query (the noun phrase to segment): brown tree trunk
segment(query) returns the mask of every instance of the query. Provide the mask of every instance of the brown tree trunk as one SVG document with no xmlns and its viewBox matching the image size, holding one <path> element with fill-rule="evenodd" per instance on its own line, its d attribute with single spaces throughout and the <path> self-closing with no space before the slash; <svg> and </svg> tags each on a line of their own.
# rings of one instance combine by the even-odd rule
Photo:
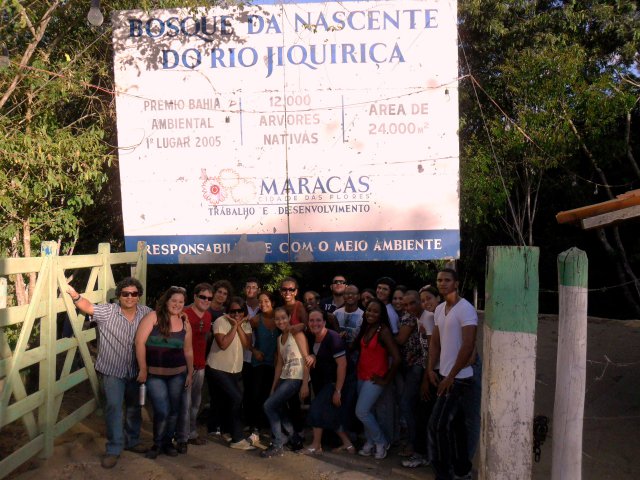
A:
<svg viewBox="0 0 640 480">
<path fill-rule="evenodd" d="M 31 257 L 31 241 L 30 222 L 28 219 L 23 222 L 23 241 L 24 257 L 27 258 Z M 29 280 L 29 284 L 27 290 L 27 304 L 32 300 L 35 289 L 37 278 L 37 272 L 30 272 L 28 275 Z"/>
<path fill-rule="evenodd" d="M 16 274 L 14 277 L 15 293 L 16 299 L 16 303 L 18 306 L 27 304 L 28 302 L 26 287 L 22 274 Z M 13 258 L 19 258 L 19 250 L 18 245 L 20 240 L 17 232 L 11 240 L 10 255 Z"/>
</svg>

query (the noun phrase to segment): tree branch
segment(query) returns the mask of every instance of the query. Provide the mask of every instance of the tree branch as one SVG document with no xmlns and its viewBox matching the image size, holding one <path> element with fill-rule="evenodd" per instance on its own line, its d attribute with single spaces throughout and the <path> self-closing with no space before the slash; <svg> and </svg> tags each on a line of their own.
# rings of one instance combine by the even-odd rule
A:
<svg viewBox="0 0 640 480">
<path fill-rule="evenodd" d="M 54 0 L 52 4 L 43 16 L 39 23 L 37 31 L 34 32 L 34 39 L 29 44 L 24 53 L 20 62 L 19 69 L 13 80 L 5 93 L 0 100 L 0 110 L 4 106 L 15 90 L 23 77 L 23 72 L 24 68 L 29 62 L 46 31 L 48 25 L 56 8 L 61 4 L 62 0 Z"/>
</svg>

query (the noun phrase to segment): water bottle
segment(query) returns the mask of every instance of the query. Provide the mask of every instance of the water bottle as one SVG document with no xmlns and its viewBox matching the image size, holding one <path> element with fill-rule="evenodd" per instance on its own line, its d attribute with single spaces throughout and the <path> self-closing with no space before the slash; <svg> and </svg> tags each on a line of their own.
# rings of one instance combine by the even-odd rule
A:
<svg viewBox="0 0 640 480">
<path fill-rule="evenodd" d="M 145 406 L 146 394 L 146 384 L 144 383 L 142 383 L 139 388 L 139 405 L 143 406 L 144 404 Z"/>
</svg>

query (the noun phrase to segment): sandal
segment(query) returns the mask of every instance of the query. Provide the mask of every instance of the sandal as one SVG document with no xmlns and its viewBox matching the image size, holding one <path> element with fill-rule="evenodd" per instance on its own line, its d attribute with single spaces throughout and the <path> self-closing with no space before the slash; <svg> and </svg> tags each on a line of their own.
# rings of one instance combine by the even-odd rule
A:
<svg viewBox="0 0 640 480">
<path fill-rule="evenodd" d="M 349 444 L 351 445 L 342 445 L 332 450 L 335 453 L 341 453 L 345 452 L 350 454 L 354 454 L 356 453 L 355 448 L 353 444 Z"/>
<path fill-rule="evenodd" d="M 303 455 L 307 455 L 312 456 L 322 455 L 323 452 L 321 448 L 315 448 L 310 447 L 299 450 L 299 453 Z"/>
</svg>

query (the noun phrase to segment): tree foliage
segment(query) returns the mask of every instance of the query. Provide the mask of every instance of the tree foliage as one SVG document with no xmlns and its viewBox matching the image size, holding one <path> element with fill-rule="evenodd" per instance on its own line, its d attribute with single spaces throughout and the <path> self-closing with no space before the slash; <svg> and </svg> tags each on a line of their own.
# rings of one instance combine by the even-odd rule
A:
<svg viewBox="0 0 640 480">
<path fill-rule="evenodd" d="M 640 36 L 640 15 L 637 1 L 621 0 L 564 1 L 560 0 L 459 0 L 459 20 L 461 88 L 461 214 L 464 263 L 471 274 L 469 285 L 482 283 L 486 245 L 500 243 L 537 244 L 554 254 L 568 246 L 563 236 L 579 237 L 553 227 L 556 212 L 604 200 L 640 184 L 640 170 L 637 163 L 640 84 L 637 65 Z M 0 0 L 0 42 L 7 45 L 12 63 L 0 72 L 0 216 L 0 252 L 12 256 L 30 255 L 42 240 L 57 239 L 66 254 L 86 238 L 91 251 L 99 241 L 122 242 L 113 86 L 111 33 L 108 21 L 110 10 L 164 8 L 212 3 L 193 0 L 103 0 L 106 23 L 98 29 L 87 25 L 88 0 Z M 618 229 L 598 233 L 597 240 L 609 257 L 620 283 L 630 282 L 640 291 L 632 268 L 639 256 L 637 247 L 627 252 Z M 289 274 L 330 277 L 318 266 L 245 266 L 228 272 L 234 275 L 254 274 L 270 279 Z M 422 279 L 431 275 L 432 269 L 419 264 L 401 267 Z"/>
<path fill-rule="evenodd" d="M 640 184 L 640 175 L 635 158 L 637 154 L 640 86 L 638 82 L 638 48 L 640 44 L 640 15 L 637 1 L 481 1 L 460 1 L 460 46 L 461 72 L 470 76 L 461 84 L 462 219 L 466 232 L 483 233 L 487 238 L 502 234 L 518 245 L 539 245 L 557 253 L 562 246 L 558 229 L 550 239 L 549 225 L 557 212 L 609 199 Z M 619 282 L 633 281 L 639 287 L 616 228 L 609 233 L 599 232 L 600 244 L 616 260 Z M 543 224 L 540 236 L 533 227 Z"/>
</svg>

